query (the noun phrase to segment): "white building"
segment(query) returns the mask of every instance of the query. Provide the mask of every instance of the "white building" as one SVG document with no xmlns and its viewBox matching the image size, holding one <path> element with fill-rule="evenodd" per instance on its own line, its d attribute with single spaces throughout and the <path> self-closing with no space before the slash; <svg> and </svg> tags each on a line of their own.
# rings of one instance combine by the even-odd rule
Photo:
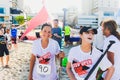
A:
<svg viewBox="0 0 120 80">
<path fill-rule="evenodd" d="M 21 15 L 19 14 L 24 15 L 20 13 L 24 12 L 23 11 L 23 0 L 11 0 L 10 3 L 11 1 L 10 13 L 11 17 L 10 15 L 10 20 L 12 20 L 12 24 L 18 25 L 18 24 L 15 19 L 16 16 Z"/>
<path fill-rule="evenodd" d="M 86 24 L 85 25 L 89 24 L 92 25 L 90 24 L 96 25 L 96 23 L 98 27 L 100 23 L 103 19 L 108 18 L 116 19 L 116 15 L 118 11 L 120 2 L 120 0 L 81 0 L 81 4 L 80 2 L 81 8 L 80 7 L 81 11 L 78 17 L 78 25 L 82 25 Z M 99 22 L 94 23 L 94 20 L 97 18 L 96 22 L 97 21 Z M 93 23 L 90 23 L 91 22 Z"/>
<path fill-rule="evenodd" d="M 0 0 L 0 24 L 4 24 L 3 23 L 7 25 L 11 22 L 9 21 L 10 19 L 10 5 L 11 7 L 9 0 Z"/>
<path fill-rule="evenodd" d="M 79 15 L 78 18 L 78 25 L 77 25 L 80 29 L 80 26 L 91 26 L 96 28 L 98 25 L 98 16 L 93 15 L 95 16 L 91 15 Z"/>
<path fill-rule="evenodd" d="M 98 24 L 99 23 L 105 18 L 110 18 L 115 19 L 115 16 L 119 8 L 119 3 L 120 1 L 118 0 L 93 0 L 93 4 L 92 11 L 93 14 L 97 14 L 98 16 L 98 22 L 99 20 Z"/>
<path fill-rule="evenodd" d="M 93 12 L 91 11 L 92 9 L 92 0 L 81 0 L 81 3 L 78 3 L 82 6 L 78 8 L 80 16 L 81 15 L 89 15 Z"/>
<path fill-rule="evenodd" d="M 78 9 L 76 7 L 72 6 L 68 8 L 66 12 L 66 24 L 74 25 L 72 24 L 75 23 L 75 20 L 78 15 Z"/>
<path fill-rule="evenodd" d="M 12 17 L 12 16 L 16 14 L 18 10 L 18 14 L 21 8 L 22 10 L 23 8 L 23 0 L 0 0 L 0 24 L 4 24 L 2 23 L 6 24 L 7 27 L 9 27 L 12 22 L 11 23 Z"/>
<path fill-rule="evenodd" d="M 23 8 L 23 7 L 24 3 L 23 5 L 24 1 L 22 0 L 10 0 L 12 1 L 8 0 L 11 2 L 12 6 L 11 7 L 13 8 L 22 10 Z"/>
</svg>

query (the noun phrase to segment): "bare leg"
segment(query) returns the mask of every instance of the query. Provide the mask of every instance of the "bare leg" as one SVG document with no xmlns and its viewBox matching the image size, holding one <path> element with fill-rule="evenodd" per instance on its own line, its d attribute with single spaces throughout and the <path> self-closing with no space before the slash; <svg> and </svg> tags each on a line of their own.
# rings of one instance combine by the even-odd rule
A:
<svg viewBox="0 0 120 80">
<path fill-rule="evenodd" d="M 17 49 L 17 44 L 14 44 L 14 48 Z"/>
<path fill-rule="evenodd" d="M 6 65 L 8 65 L 9 59 L 9 55 L 6 55 Z"/>
<path fill-rule="evenodd" d="M 14 46 L 15 53 L 17 53 L 18 49 L 17 44 L 12 45 Z"/>
<path fill-rule="evenodd" d="M 4 66 L 3 61 L 3 57 L 0 57 L 1 66 Z"/>
</svg>

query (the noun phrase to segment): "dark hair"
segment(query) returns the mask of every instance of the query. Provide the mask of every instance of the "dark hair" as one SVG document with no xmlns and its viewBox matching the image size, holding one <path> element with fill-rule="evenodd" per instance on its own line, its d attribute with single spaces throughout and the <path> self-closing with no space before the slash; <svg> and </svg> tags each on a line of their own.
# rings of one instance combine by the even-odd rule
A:
<svg viewBox="0 0 120 80">
<path fill-rule="evenodd" d="M 53 20 L 58 22 L 58 19 L 55 19 Z"/>
<path fill-rule="evenodd" d="M 44 27 L 47 26 L 51 28 L 53 27 L 49 24 L 47 23 L 46 23 L 44 24 L 43 24 L 41 29 L 42 31 Z"/>
<path fill-rule="evenodd" d="M 105 29 L 108 28 L 109 29 L 111 34 L 115 36 L 120 40 L 120 35 L 117 31 L 117 25 L 115 21 L 113 20 L 110 20 L 103 22 L 103 25 Z"/>
</svg>

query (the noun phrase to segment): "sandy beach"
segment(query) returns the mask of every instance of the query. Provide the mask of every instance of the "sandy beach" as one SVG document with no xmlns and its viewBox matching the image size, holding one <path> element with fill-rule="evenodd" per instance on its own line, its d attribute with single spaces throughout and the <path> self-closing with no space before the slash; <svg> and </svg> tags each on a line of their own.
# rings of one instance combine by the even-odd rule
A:
<svg viewBox="0 0 120 80">
<path fill-rule="evenodd" d="M 28 79 L 29 69 L 30 56 L 31 56 L 32 43 L 24 42 L 19 42 L 18 45 L 18 50 L 13 50 L 15 49 L 10 50 L 10 59 L 9 64 L 10 68 L 4 68 L 4 69 L 0 71 L 0 80 L 26 80 Z M 69 80 L 67 75 L 65 71 L 65 67 L 64 69 L 62 69 L 60 77 L 60 80 Z M 65 50 L 66 54 L 68 50 Z M 5 56 L 4 59 L 5 61 Z"/>
<path fill-rule="evenodd" d="M 18 44 L 18 50 L 13 50 L 15 49 L 10 50 L 10 59 L 9 64 L 10 68 L 4 68 L 4 69 L 0 71 L 0 80 L 27 80 L 28 76 L 29 69 L 29 65 L 31 52 L 31 44 L 29 43 L 25 43 L 21 42 L 19 43 Z M 5 58 L 4 59 L 5 61 Z"/>
</svg>

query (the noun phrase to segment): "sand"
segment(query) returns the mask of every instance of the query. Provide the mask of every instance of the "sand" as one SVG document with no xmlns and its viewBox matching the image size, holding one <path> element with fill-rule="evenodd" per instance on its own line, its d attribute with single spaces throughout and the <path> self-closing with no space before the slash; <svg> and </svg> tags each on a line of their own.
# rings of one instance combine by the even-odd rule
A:
<svg viewBox="0 0 120 80">
<path fill-rule="evenodd" d="M 20 42 L 19 44 L 18 42 L 18 49 L 16 52 L 14 49 L 10 50 L 10 59 L 9 64 L 10 68 L 4 68 L 4 69 L 0 71 L 0 80 L 27 80 L 29 71 L 29 66 L 31 51 L 31 44 L 25 43 Z M 4 59 L 5 61 L 5 56 Z"/>
<path fill-rule="evenodd" d="M 11 51 L 10 49 L 10 59 L 9 64 L 10 68 L 4 68 L 4 69 L 0 71 L 0 80 L 26 80 L 28 79 L 29 69 L 30 57 L 31 55 L 32 43 L 28 41 L 24 42 L 19 42 L 18 45 L 18 50 L 14 50 L 13 47 Z M 64 70 L 63 68 L 60 74 L 60 80 L 69 80 L 67 75 L 65 71 L 65 67 Z M 4 63 L 5 61 L 5 55 L 4 57 Z"/>
</svg>

